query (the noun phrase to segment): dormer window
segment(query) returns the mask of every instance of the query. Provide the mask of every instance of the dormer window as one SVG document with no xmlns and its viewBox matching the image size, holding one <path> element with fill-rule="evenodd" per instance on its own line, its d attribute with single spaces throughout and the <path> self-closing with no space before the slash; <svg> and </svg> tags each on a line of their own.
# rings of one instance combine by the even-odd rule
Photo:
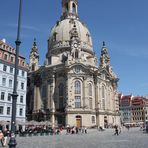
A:
<svg viewBox="0 0 148 148">
<path fill-rule="evenodd" d="M 56 31 L 53 35 L 53 41 L 56 41 L 57 39 L 57 35 Z"/>
<path fill-rule="evenodd" d="M 90 36 L 88 33 L 86 35 L 87 39 L 88 44 L 90 41 Z"/>
</svg>

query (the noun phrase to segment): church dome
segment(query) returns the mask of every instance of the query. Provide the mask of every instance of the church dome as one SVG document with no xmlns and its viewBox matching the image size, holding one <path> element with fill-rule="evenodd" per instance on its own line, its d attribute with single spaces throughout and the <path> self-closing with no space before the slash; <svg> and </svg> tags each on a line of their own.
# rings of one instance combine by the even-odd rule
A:
<svg viewBox="0 0 148 148">
<path fill-rule="evenodd" d="M 90 33 L 85 24 L 79 21 L 79 19 L 72 19 L 68 18 L 57 22 L 55 26 L 52 28 L 49 40 L 49 45 L 51 50 L 64 47 L 70 47 L 71 34 L 70 33 L 74 26 L 76 26 L 75 27 L 77 31 L 78 36 L 81 43 L 81 48 L 83 48 L 90 51 L 93 51 L 92 46 L 92 41 Z"/>
</svg>

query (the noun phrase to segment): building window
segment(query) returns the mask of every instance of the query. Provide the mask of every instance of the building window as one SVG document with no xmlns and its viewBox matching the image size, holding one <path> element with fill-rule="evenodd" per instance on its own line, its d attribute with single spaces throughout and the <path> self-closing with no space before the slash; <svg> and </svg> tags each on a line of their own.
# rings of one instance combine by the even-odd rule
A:
<svg viewBox="0 0 148 148">
<path fill-rule="evenodd" d="M 22 63 L 22 66 L 26 65 L 25 64 L 24 60 Z"/>
<path fill-rule="evenodd" d="M 75 96 L 75 108 L 81 108 L 81 97 L 79 96 Z"/>
<path fill-rule="evenodd" d="M 21 89 L 24 90 L 24 83 L 21 83 Z"/>
<path fill-rule="evenodd" d="M 64 97 L 63 99 L 64 91 L 64 85 L 61 83 L 59 86 L 59 107 L 61 110 L 64 106 Z"/>
<path fill-rule="evenodd" d="M 89 92 L 88 90 L 89 96 L 92 96 L 92 85 L 90 83 L 88 86 Z"/>
<path fill-rule="evenodd" d="M 20 116 L 23 116 L 23 110 L 24 109 L 20 108 L 19 113 Z"/>
<path fill-rule="evenodd" d="M 10 67 L 10 72 L 12 75 L 13 71 L 13 67 Z"/>
<path fill-rule="evenodd" d="M 10 107 L 7 107 L 7 115 L 10 115 Z"/>
<path fill-rule="evenodd" d="M 20 96 L 20 103 L 23 103 L 23 96 Z"/>
<path fill-rule="evenodd" d="M 57 35 L 56 31 L 53 35 L 53 41 L 56 41 L 57 39 Z"/>
<path fill-rule="evenodd" d="M 6 86 L 6 78 L 2 78 L 2 85 L 5 86 Z"/>
<path fill-rule="evenodd" d="M 22 69 L 22 77 L 24 77 L 25 73 Z"/>
<path fill-rule="evenodd" d="M 81 85 L 80 81 L 75 81 L 75 94 L 81 94 Z"/>
<path fill-rule="evenodd" d="M 12 94 L 8 93 L 8 101 L 11 101 L 11 95 Z"/>
<path fill-rule="evenodd" d="M 12 87 L 12 81 L 13 80 L 9 79 L 9 87 Z"/>
<path fill-rule="evenodd" d="M 7 60 L 8 57 L 7 54 L 4 54 L 4 60 Z"/>
<path fill-rule="evenodd" d="M 3 114 L 4 108 L 3 106 L 0 106 L 0 114 Z"/>
<path fill-rule="evenodd" d="M 10 61 L 10 62 L 14 62 L 14 57 L 11 56 Z"/>
<path fill-rule="evenodd" d="M 106 87 L 102 86 L 102 98 L 105 98 L 105 88 Z"/>
<path fill-rule="evenodd" d="M 7 66 L 5 65 L 3 65 L 3 71 L 7 71 Z"/>
<path fill-rule="evenodd" d="M 5 92 L 1 92 L 1 100 L 4 100 L 5 96 Z"/>
<path fill-rule="evenodd" d="M 95 116 L 92 116 L 92 123 L 95 123 Z"/>
</svg>

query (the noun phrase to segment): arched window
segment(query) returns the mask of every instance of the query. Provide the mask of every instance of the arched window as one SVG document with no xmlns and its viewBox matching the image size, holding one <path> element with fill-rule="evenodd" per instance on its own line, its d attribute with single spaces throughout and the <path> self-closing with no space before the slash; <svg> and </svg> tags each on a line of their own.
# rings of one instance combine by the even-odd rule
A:
<svg viewBox="0 0 148 148">
<path fill-rule="evenodd" d="M 59 85 L 59 109 L 63 109 L 64 107 L 64 86 L 61 82 Z"/>
<path fill-rule="evenodd" d="M 80 81 L 76 80 L 78 81 L 75 81 L 75 94 L 81 94 L 81 85 Z"/>
<path fill-rule="evenodd" d="M 76 80 L 78 81 L 75 81 L 75 108 L 80 108 L 81 106 L 81 85 L 80 81 Z"/>
<path fill-rule="evenodd" d="M 89 83 L 88 88 L 89 97 L 90 96 L 92 96 L 92 84 Z"/>
<path fill-rule="evenodd" d="M 73 2 L 72 8 L 72 12 L 75 13 L 76 13 L 76 6 Z"/>
</svg>

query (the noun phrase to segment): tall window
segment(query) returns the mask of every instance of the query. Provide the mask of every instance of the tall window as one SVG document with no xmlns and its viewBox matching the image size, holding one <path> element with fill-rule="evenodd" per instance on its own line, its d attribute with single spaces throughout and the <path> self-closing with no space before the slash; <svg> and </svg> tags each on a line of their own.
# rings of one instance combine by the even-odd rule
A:
<svg viewBox="0 0 148 148">
<path fill-rule="evenodd" d="M 11 56 L 10 61 L 13 62 L 14 62 L 14 57 Z"/>
<path fill-rule="evenodd" d="M 6 86 L 6 78 L 2 78 L 2 85 L 5 86 Z"/>
<path fill-rule="evenodd" d="M 10 67 L 10 73 L 13 73 L 13 67 Z"/>
<path fill-rule="evenodd" d="M 12 81 L 13 80 L 9 79 L 9 87 L 12 87 Z"/>
<path fill-rule="evenodd" d="M 4 54 L 4 60 L 7 60 L 8 57 L 7 54 Z"/>
<path fill-rule="evenodd" d="M 81 94 L 81 85 L 80 81 L 75 81 L 75 94 Z"/>
<path fill-rule="evenodd" d="M 3 106 L 0 106 L 0 114 L 3 114 L 4 108 Z"/>
<path fill-rule="evenodd" d="M 88 90 L 89 96 L 92 96 L 92 84 L 89 83 L 88 87 L 89 91 Z"/>
<path fill-rule="evenodd" d="M 7 107 L 7 115 L 10 115 L 10 107 Z"/>
<path fill-rule="evenodd" d="M 80 81 L 76 80 L 78 81 L 75 81 L 75 108 L 80 108 L 81 106 L 81 85 Z"/>
<path fill-rule="evenodd" d="M 11 95 L 12 94 L 8 93 L 8 101 L 11 101 Z"/>
<path fill-rule="evenodd" d="M 24 109 L 20 108 L 19 113 L 20 116 L 23 116 L 23 110 Z"/>
<path fill-rule="evenodd" d="M 3 65 L 3 71 L 7 71 L 7 66 L 5 65 Z"/>
<path fill-rule="evenodd" d="M 75 108 L 81 108 L 81 97 L 79 96 L 75 96 Z"/>
<path fill-rule="evenodd" d="M 21 86 L 22 91 L 24 88 L 24 83 L 22 81 Z"/>
<path fill-rule="evenodd" d="M 4 100 L 5 96 L 5 92 L 1 92 L 1 100 Z"/>
<path fill-rule="evenodd" d="M 105 88 L 106 87 L 102 86 L 102 98 L 105 98 Z"/>
<path fill-rule="evenodd" d="M 20 96 L 20 103 L 23 103 L 23 96 Z"/>
<path fill-rule="evenodd" d="M 59 84 L 59 107 L 60 109 L 64 107 L 64 97 L 63 99 L 64 91 L 64 86 L 61 82 L 61 84 Z"/>
<path fill-rule="evenodd" d="M 22 77 L 24 77 L 25 73 L 22 69 Z"/>
</svg>

